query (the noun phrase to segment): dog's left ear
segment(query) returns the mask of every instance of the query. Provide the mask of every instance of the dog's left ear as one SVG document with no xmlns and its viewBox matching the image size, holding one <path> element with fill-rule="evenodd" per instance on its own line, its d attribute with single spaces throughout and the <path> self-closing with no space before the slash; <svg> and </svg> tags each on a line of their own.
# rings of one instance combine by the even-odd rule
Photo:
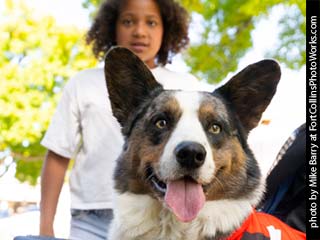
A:
<svg viewBox="0 0 320 240">
<path fill-rule="evenodd" d="M 150 95 L 155 89 L 162 89 L 162 86 L 156 81 L 148 67 L 134 53 L 127 49 L 120 47 L 113 47 L 106 55 L 104 71 L 105 69 L 105 77 L 113 114 L 123 128 L 130 117 L 137 109 Z"/>
<path fill-rule="evenodd" d="M 264 60 L 248 66 L 232 78 L 224 85 L 216 90 L 214 93 L 218 93 L 224 97 L 236 113 L 239 119 L 247 132 L 257 126 L 263 113 L 269 104 L 276 91 L 277 86 L 280 79 L 281 73 L 279 64 L 273 60 Z"/>
</svg>

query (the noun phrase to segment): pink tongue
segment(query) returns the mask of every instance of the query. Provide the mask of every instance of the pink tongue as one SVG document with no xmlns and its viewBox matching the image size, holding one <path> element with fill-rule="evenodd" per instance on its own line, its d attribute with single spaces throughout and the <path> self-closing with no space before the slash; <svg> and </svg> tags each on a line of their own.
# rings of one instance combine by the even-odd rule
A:
<svg viewBox="0 0 320 240">
<path fill-rule="evenodd" d="M 189 179 L 182 179 L 180 180 L 172 181 L 167 184 L 167 189 L 165 197 L 165 202 L 171 209 L 180 221 L 187 222 L 192 221 L 196 217 L 203 206 L 205 202 L 205 198 L 202 187 L 201 185 Z"/>
</svg>

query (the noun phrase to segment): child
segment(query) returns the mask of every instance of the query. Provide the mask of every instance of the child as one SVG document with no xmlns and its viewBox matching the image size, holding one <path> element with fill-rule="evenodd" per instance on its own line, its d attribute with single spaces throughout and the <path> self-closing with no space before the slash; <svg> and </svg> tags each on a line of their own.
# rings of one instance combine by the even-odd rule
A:
<svg viewBox="0 0 320 240">
<path fill-rule="evenodd" d="M 67 167 L 71 158 L 75 160 L 70 176 L 71 208 L 72 217 L 71 222 L 70 239 L 105 239 L 109 223 L 112 218 L 112 205 L 111 201 L 112 189 L 112 178 L 114 163 L 120 152 L 123 142 L 118 122 L 113 117 L 105 83 L 103 69 L 91 69 L 80 72 L 66 84 L 60 103 L 44 138 L 42 143 L 48 150 L 43 168 L 41 180 L 41 200 L 40 235 L 47 236 L 54 236 L 53 223 L 60 192 L 62 187 Z M 189 43 L 188 32 L 189 19 L 187 12 L 173 0 L 106 0 L 101 6 L 86 39 L 88 44 L 92 44 L 96 57 L 102 59 L 110 48 L 115 45 L 120 45 L 129 49 L 142 59 L 151 70 L 155 77 L 165 88 L 178 89 L 194 89 L 198 87 L 197 81 L 192 75 L 175 73 L 165 68 L 171 57 L 185 47 Z"/>
</svg>

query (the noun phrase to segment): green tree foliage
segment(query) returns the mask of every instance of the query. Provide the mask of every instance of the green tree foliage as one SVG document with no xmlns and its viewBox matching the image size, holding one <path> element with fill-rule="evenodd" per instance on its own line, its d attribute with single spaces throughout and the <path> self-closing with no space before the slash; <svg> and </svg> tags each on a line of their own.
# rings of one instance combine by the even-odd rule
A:
<svg viewBox="0 0 320 240">
<path fill-rule="evenodd" d="M 298 69 L 305 64 L 306 60 L 306 48 L 305 50 L 306 42 L 306 23 L 305 19 L 306 15 L 306 0 L 291 0 L 287 2 L 287 6 L 286 4 L 288 10 L 285 15 L 281 18 L 280 23 L 280 27 L 281 29 L 279 39 L 281 40 L 278 44 L 274 50 L 271 50 L 267 57 L 272 57 L 287 65 L 290 69 Z"/>
<path fill-rule="evenodd" d="M 306 57 L 305 50 L 305 26 L 306 4 L 305 0 L 204 0 L 178 0 L 186 7 L 193 16 L 200 16 L 202 20 L 201 26 L 192 26 L 198 29 L 202 29 L 199 35 L 199 41 L 192 43 L 190 47 L 184 55 L 184 59 L 192 72 L 202 78 L 214 83 L 221 81 L 231 71 L 236 71 L 239 60 L 252 48 L 252 39 L 251 34 L 255 27 L 257 22 L 263 17 L 267 17 L 273 7 L 281 5 L 285 8 L 285 13 L 282 17 L 279 23 L 280 33 L 278 44 L 274 49 L 270 49 L 269 54 L 265 57 L 272 57 L 287 65 L 289 68 L 297 69 L 304 65 Z M 85 7 L 89 7 L 94 10 L 104 0 L 83 0 Z M 271 32 L 270 35 L 275 34 Z"/>
<path fill-rule="evenodd" d="M 228 72 L 236 70 L 239 61 L 252 46 L 252 39 L 251 34 L 255 27 L 257 22 L 263 17 L 267 17 L 271 9 L 279 4 L 283 5 L 286 10 L 279 23 L 280 31 L 279 41 L 277 48 L 273 50 L 270 49 L 270 54 L 265 57 L 274 57 L 291 68 L 300 68 L 305 62 L 305 0 L 300 0 L 296 1 L 288 0 L 208 0 L 204 1 L 196 0 L 180 0 L 190 11 L 200 14 L 203 18 L 203 31 L 199 42 L 192 45 L 185 56 L 185 61 L 191 68 L 192 72 L 205 79 L 211 82 L 218 82 L 222 80 Z"/>
<path fill-rule="evenodd" d="M 84 45 L 83 36 L 85 31 L 67 26 L 58 26 L 52 17 L 33 17 L 32 10 L 27 8 L 22 1 L 5 0 L 5 9 L 1 12 L 0 31 L 0 69 L 1 75 L 0 90 L 0 166 L 4 169 L 6 159 L 11 155 L 17 164 L 16 178 L 35 184 L 40 171 L 45 150 L 39 143 L 48 126 L 60 95 L 60 90 L 67 79 L 77 71 L 95 66 L 97 62 L 89 49 Z"/>
</svg>

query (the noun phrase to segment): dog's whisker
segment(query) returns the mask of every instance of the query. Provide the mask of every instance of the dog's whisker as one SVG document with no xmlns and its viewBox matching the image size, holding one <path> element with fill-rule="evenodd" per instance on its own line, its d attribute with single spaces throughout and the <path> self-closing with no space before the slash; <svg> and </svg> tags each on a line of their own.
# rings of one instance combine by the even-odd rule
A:
<svg viewBox="0 0 320 240">
<path fill-rule="evenodd" d="M 214 178 L 214 179 L 218 185 L 221 189 L 223 192 L 224 190 L 224 185 L 220 180 L 219 178 L 215 177 Z"/>
</svg>

